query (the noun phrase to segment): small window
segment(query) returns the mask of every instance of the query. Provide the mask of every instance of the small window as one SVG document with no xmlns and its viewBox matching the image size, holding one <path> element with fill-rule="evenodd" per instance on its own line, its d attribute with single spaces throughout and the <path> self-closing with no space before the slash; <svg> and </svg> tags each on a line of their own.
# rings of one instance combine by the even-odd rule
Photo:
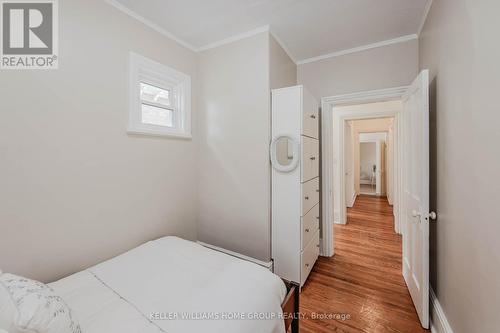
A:
<svg viewBox="0 0 500 333">
<path fill-rule="evenodd" d="M 142 115 L 141 120 L 143 124 L 157 125 L 158 126 L 173 127 L 174 123 L 173 118 L 175 111 L 170 100 L 170 92 L 171 91 L 140 82 L 141 111 Z"/>
<path fill-rule="evenodd" d="M 130 88 L 129 133 L 150 135 L 171 136 L 186 138 L 191 138 L 190 93 L 190 77 L 183 73 L 133 53 L 130 55 Z"/>
</svg>

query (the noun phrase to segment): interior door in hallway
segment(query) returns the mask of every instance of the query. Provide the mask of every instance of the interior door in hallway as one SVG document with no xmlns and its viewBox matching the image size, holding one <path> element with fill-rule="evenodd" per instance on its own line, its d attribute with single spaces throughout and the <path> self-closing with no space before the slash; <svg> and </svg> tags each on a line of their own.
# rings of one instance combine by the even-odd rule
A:
<svg viewBox="0 0 500 333">
<path fill-rule="evenodd" d="M 403 275 L 423 327 L 429 328 L 429 95 L 429 72 L 425 70 L 420 73 L 403 98 L 403 129 L 402 133 L 403 141 L 403 159 L 404 163 L 403 172 L 403 214 L 404 218 L 403 245 Z"/>
</svg>

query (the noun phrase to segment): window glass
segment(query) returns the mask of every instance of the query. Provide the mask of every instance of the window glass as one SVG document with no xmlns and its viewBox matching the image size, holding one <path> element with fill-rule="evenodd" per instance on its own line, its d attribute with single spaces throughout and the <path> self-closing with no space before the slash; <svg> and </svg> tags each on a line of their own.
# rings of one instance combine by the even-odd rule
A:
<svg viewBox="0 0 500 333">
<path fill-rule="evenodd" d="M 143 103 L 141 107 L 142 109 L 142 123 L 160 126 L 173 127 L 173 111 L 169 109 L 162 108 Z"/>
<path fill-rule="evenodd" d="M 159 104 L 159 106 L 163 106 L 168 107 L 171 105 L 170 96 L 170 91 L 141 82 L 140 85 L 140 90 L 141 100 L 145 102 L 151 102 L 149 103 Z"/>
</svg>

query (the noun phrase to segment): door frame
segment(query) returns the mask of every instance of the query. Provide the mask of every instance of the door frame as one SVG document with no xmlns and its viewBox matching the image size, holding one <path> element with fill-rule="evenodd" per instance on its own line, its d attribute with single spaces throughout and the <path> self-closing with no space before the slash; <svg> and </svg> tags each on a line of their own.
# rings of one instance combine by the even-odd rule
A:
<svg viewBox="0 0 500 333">
<path fill-rule="evenodd" d="M 334 242 L 333 231 L 335 222 L 346 221 L 346 207 L 344 169 L 344 125 L 346 120 L 395 117 L 395 128 L 394 133 L 397 138 L 397 149 L 395 149 L 395 166 L 397 184 L 395 188 L 394 213 L 397 232 L 402 229 L 399 225 L 401 189 L 401 174 L 400 170 L 401 146 L 400 137 L 401 125 L 400 110 L 395 110 L 371 112 L 336 112 L 334 107 L 348 105 L 381 102 L 397 100 L 401 100 L 410 86 L 398 87 L 325 97 L 321 98 L 321 118 L 322 170 L 322 213 L 321 226 L 322 234 L 320 255 L 330 257 L 334 255 Z M 335 188 L 334 183 L 342 185 Z M 335 152 L 339 152 L 338 158 Z"/>
</svg>

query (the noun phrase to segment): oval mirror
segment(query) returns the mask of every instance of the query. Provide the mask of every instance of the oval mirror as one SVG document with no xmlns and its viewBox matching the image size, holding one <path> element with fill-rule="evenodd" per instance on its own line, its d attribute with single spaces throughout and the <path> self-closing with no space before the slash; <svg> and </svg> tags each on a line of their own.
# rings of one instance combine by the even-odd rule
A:
<svg viewBox="0 0 500 333">
<path fill-rule="evenodd" d="M 271 160 L 273 167 L 277 170 L 281 172 L 290 172 L 294 170 L 297 166 L 299 159 L 299 146 L 296 140 L 294 140 L 291 136 L 287 135 L 280 135 L 273 140 L 271 144 Z"/>
</svg>

